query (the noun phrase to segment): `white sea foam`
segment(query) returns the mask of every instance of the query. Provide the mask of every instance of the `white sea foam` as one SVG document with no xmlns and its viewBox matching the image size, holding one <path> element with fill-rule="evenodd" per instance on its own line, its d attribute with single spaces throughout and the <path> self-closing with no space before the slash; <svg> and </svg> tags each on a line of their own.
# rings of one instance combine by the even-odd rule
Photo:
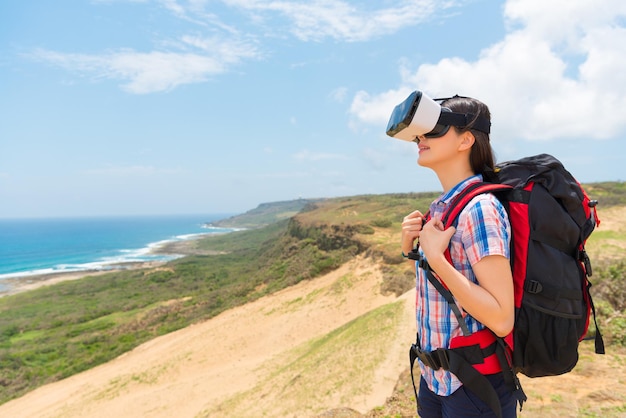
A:
<svg viewBox="0 0 626 418">
<path fill-rule="evenodd" d="M 203 227 L 211 232 L 186 234 L 182 234 L 169 239 L 152 242 L 141 248 L 131 249 L 122 249 L 117 251 L 117 254 L 100 258 L 90 262 L 75 264 L 59 264 L 52 267 L 19 272 L 0 274 L 0 282 L 2 279 L 19 278 L 52 274 L 69 273 L 85 271 L 103 271 L 123 268 L 124 264 L 157 261 L 162 261 L 166 262 L 185 256 L 178 254 L 157 254 L 158 250 L 168 244 L 174 242 L 183 241 L 200 238 L 204 236 L 211 235 L 221 232 L 225 233 L 240 230 L 232 228 Z"/>
<path fill-rule="evenodd" d="M 213 234 L 201 233 L 195 233 L 191 234 L 179 235 L 176 237 L 178 240 L 189 240 L 203 237 L 204 236 L 211 235 Z"/>
<path fill-rule="evenodd" d="M 145 247 L 137 249 L 125 249 L 119 250 L 119 254 L 114 256 L 103 257 L 98 260 L 91 262 L 76 264 L 59 264 L 53 267 L 13 273 L 0 274 L 0 280 L 4 279 L 28 277 L 52 274 L 71 273 L 85 271 L 104 271 L 118 269 L 129 263 L 137 263 L 153 261 L 171 261 L 175 259 L 183 257 L 183 255 L 175 254 L 155 254 L 157 250 L 168 243 L 196 238 L 204 234 L 189 234 L 179 236 L 171 240 L 163 240 L 151 243 Z"/>
<path fill-rule="evenodd" d="M 126 254 L 118 256 L 106 257 L 96 261 L 79 264 L 59 264 L 51 268 L 46 268 L 14 273 L 0 274 L 0 280 L 14 278 L 20 278 L 44 275 L 80 272 L 97 271 L 105 271 L 123 268 L 125 264 L 134 263 L 139 263 L 153 261 L 162 261 L 167 262 L 183 256 L 179 255 L 160 255 L 150 254 L 144 249 L 139 250 L 125 250 Z"/>
<path fill-rule="evenodd" d="M 218 227 L 210 225 L 203 225 L 202 228 L 205 229 L 213 230 L 217 231 L 230 232 L 243 231 L 249 229 L 247 228 L 238 227 L 234 228 L 228 228 Z"/>
</svg>

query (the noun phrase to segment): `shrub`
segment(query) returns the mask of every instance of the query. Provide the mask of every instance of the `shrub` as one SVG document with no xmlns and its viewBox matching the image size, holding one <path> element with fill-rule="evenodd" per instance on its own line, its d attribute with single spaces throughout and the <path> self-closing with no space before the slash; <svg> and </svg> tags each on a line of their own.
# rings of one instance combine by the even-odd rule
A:
<svg viewBox="0 0 626 418">
<path fill-rule="evenodd" d="M 375 227 L 383 228 L 387 228 L 391 227 L 393 223 L 392 220 L 388 219 L 375 219 L 377 220 L 373 220 L 370 224 Z"/>
</svg>

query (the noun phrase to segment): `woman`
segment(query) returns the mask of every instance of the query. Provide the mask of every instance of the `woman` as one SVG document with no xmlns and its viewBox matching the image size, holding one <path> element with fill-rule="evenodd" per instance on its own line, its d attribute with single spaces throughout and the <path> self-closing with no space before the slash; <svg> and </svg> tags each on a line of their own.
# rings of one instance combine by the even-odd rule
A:
<svg viewBox="0 0 626 418">
<path fill-rule="evenodd" d="M 491 194 L 482 194 L 471 200 L 460 214 L 456 227 L 444 228 L 441 215 L 454 196 L 471 184 L 480 181 L 494 171 L 493 153 L 489 140 L 489 129 L 483 128 L 490 125 L 490 112 L 486 105 L 475 99 L 456 96 L 442 101 L 441 106 L 457 113 L 470 115 L 467 126 L 456 126 L 418 136 L 415 140 L 419 150 L 418 164 L 435 172 L 443 188 L 443 194 L 430 205 L 430 221 L 423 224 L 424 215 L 416 210 L 404 218 L 402 225 L 402 255 L 409 254 L 419 241 L 419 250 L 439 279 L 450 290 L 463 314 L 465 323 L 472 334 L 487 327 L 498 336 L 505 337 L 512 330 L 514 322 L 513 282 L 509 260 L 510 226 L 506 211 L 499 201 Z M 446 417 L 497 416 L 489 406 L 461 383 L 456 375 L 441 368 L 436 370 L 420 362 L 421 378 L 418 397 L 418 414 L 423 417 Z M 419 345 L 422 350 L 430 352 L 440 348 L 450 348 L 450 340 L 463 334 L 460 325 L 441 293 L 429 282 L 423 269 L 418 268 L 416 282 L 416 315 Z M 503 417 L 516 417 L 516 403 L 500 372 L 486 376 L 500 399 Z M 449 247 L 452 264 L 445 258 L 444 253 Z"/>
</svg>

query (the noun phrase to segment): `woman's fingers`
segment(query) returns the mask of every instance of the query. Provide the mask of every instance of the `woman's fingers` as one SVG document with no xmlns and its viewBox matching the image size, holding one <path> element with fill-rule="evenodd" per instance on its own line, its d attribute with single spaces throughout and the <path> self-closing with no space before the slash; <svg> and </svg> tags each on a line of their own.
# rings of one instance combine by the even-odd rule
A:
<svg viewBox="0 0 626 418">
<path fill-rule="evenodd" d="M 403 253 L 407 253 L 414 249 L 414 243 L 419 237 L 422 227 L 422 222 L 423 216 L 420 211 L 416 210 L 411 213 L 404 218 L 402 224 L 402 240 L 401 244 Z"/>
</svg>

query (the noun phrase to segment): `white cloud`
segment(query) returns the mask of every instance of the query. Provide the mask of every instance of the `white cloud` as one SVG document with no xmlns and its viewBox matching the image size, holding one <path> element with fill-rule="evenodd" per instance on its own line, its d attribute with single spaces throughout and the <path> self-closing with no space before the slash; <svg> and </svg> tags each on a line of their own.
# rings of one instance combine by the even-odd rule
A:
<svg viewBox="0 0 626 418">
<path fill-rule="evenodd" d="M 345 101 L 348 91 L 349 90 L 345 87 L 339 87 L 331 91 L 331 92 L 329 96 L 332 100 L 339 103 L 343 103 Z"/>
<path fill-rule="evenodd" d="M 356 120 L 363 123 L 384 124 L 394 106 L 403 100 L 411 90 L 419 89 L 433 96 L 460 94 L 475 97 L 487 103 L 492 110 L 494 135 L 503 138 L 550 139 L 584 137 L 599 139 L 611 137 L 626 128 L 626 120 L 620 110 L 626 107 L 626 56 L 623 52 L 623 46 L 626 42 L 626 29 L 623 23 L 626 16 L 626 3 L 616 0 L 570 2 L 563 0 L 551 2 L 535 0 L 509 0 L 504 9 L 510 31 L 503 40 L 484 49 L 476 60 L 470 61 L 455 57 L 443 59 L 433 64 L 425 64 L 413 71 L 401 68 L 401 87 L 378 94 L 359 91 L 353 99 L 350 111 Z"/>
<path fill-rule="evenodd" d="M 431 18 L 436 11 L 451 7 L 458 2 L 453 1 L 419 0 L 407 0 L 394 2 L 392 7 L 373 10 L 365 10 L 365 6 L 361 5 L 357 6 L 341 0 L 285 1 L 271 0 L 267 1 L 259 0 L 255 1 L 247 0 L 222 0 L 225 4 L 242 9 L 254 14 L 257 21 L 271 20 L 273 16 L 262 14 L 278 12 L 290 22 L 289 30 L 299 39 L 305 41 L 319 41 L 326 38 L 331 38 L 348 42 L 368 40 L 380 36 L 393 33 L 404 27 L 411 26 Z"/>
<path fill-rule="evenodd" d="M 164 7 L 172 12 L 177 15 L 182 17 L 186 15 L 185 8 L 179 4 L 178 4 L 177 0 L 159 0 L 159 4 L 160 2 Z"/>
<path fill-rule="evenodd" d="M 99 55 L 64 53 L 40 49 L 31 52 L 31 57 L 97 79 L 110 79 L 122 82 L 122 88 L 130 93 L 141 94 L 170 90 L 180 85 L 205 81 L 212 76 L 222 74 L 245 59 L 258 59 L 261 55 L 254 45 L 242 42 L 217 39 L 185 36 L 181 40 L 182 44 L 201 52 L 139 52 L 128 49 L 114 51 Z"/>
<path fill-rule="evenodd" d="M 395 90 L 391 90 L 373 96 L 364 91 L 357 92 L 350 106 L 350 113 L 355 116 L 359 120 L 366 123 L 377 124 L 385 123 L 394 107 L 401 101 L 408 96 L 413 89 L 407 86 Z"/>
<path fill-rule="evenodd" d="M 220 2 L 226 6 L 244 11 L 253 24 L 260 25 L 273 32 L 285 29 L 302 41 L 320 41 L 327 38 L 350 42 L 363 41 L 393 33 L 403 28 L 415 25 L 428 20 L 439 11 L 445 11 L 467 0 L 400 0 L 388 3 L 392 6 L 387 8 L 374 8 L 362 2 L 351 2 L 343 0 L 222 0 Z M 216 8 L 214 2 L 207 0 L 154 0 L 177 17 L 203 26 L 211 25 L 233 33 L 239 32 L 236 28 L 226 23 L 211 10 Z M 287 24 L 277 23 L 280 18 L 286 19 Z M 132 2 L 146 2 L 149 0 L 125 0 Z"/>
<path fill-rule="evenodd" d="M 109 79 L 121 82 L 121 87 L 130 93 L 141 94 L 171 90 L 182 84 L 203 82 L 213 76 L 225 73 L 245 60 L 255 60 L 263 57 L 254 40 L 259 38 L 254 33 L 242 34 L 242 30 L 223 21 L 222 17 L 213 12 L 212 2 L 205 0 L 153 0 L 175 17 L 192 23 L 203 28 L 211 27 L 215 31 L 226 35 L 210 37 L 195 35 L 184 35 L 175 40 L 161 40 L 162 51 L 139 52 L 132 49 L 119 49 L 99 54 L 66 53 L 43 49 L 36 50 L 30 55 L 35 58 L 94 79 Z M 392 33 L 430 18 L 438 11 L 452 7 L 461 0 L 405 0 L 394 3 L 392 7 L 371 10 L 362 5 L 354 5 L 342 0 L 287 1 L 271 0 L 221 0 L 224 5 L 247 13 L 253 26 L 261 25 L 273 32 L 286 29 L 302 41 L 319 41 L 328 38 L 349 42 L 367 40 Z M 149 3 L 149 0 L 100 0 L 96 3 L 114 3 L 118 1 L 127 1 L 135 3 Z M 282 18 L 288 20 L 286 25 L 276 21 Z"/>
<path fill-rule="evenodd" d="M 532 34 L 539 39 L 543 39 L 554 45 L 563 44 L 573 51 L 578 49 L 577 45 L 580 39 L 581 34 L 587 33 L 605 25 L 611 25 L 620 20 L 626 11 L 626 3 L 616 0 L 579 0 L 575 2 L 567 0 L 552 0 L 548 2 L 544 0 L 507 0 L 504 9 L 504 16 L 510 27 L 519 27 Z"/>
</svg>

